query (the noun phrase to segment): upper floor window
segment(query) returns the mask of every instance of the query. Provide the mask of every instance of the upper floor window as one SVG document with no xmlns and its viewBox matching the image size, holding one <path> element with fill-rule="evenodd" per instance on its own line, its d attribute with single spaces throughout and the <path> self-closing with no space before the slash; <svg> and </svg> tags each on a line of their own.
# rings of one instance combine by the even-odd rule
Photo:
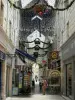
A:
<svg viewBox="0 0 75 100">
<path fill-rule="evenodd" d="M 2 0 L 0 2 L 0 25 L 3 25 L 3 19 L 4 7 Z"/>
<path fill-rule="evenodd" d="M 64 0 L 64 6 L 67 7 L 69 3 L 69 0 Z"/>
<path fill-rule="evenodd" d="M 3 10 L 3 4 L 2 0 L 1 1 L 1 10 Z"/>
<path fill-rule="evenodd" d="M 11 21 L 9 21 L 9 37 L 11 40 L 11 31 L 12 33 L 11 28 Z"/>
<path fill-rule="evenodd" d="M 69 38 L 69 20 L 67 23 L 67 31 L 66 29 L 67 33 L 67 38 Z"/>
</svg>

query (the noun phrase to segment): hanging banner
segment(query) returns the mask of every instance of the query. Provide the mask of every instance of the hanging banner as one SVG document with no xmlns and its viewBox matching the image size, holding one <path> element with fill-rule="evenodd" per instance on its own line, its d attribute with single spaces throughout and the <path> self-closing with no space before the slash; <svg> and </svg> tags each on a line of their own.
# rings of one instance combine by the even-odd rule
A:
<svg viewBox="0 0 75 100">
<path fill-rule="evenodd" d="M 33 56 L 27 53 L 20 50 L 16 49 L 15 53 L 19 54 L 33 61 L 36 61 L 36 58 Z"/>
</svg>

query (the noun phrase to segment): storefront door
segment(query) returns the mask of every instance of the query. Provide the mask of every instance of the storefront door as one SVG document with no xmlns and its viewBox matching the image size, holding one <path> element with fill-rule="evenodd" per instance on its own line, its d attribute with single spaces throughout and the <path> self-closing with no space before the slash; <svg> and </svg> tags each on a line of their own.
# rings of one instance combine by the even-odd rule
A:
<svg viewBox="0 0 75 100">
<path fill-rule="evenodd" d="M 67 75 L 66 80 L 67 78 L 66 82 L 67 80 L 66 89 L 67 87 L 66 93 L 67 91 L 67 96 L 71 97 L 72 95 L 72 64 L 70 63 L 71 64 L 67 64 L 67 69 L 66 67 L 67 71 L 66 69 L 67 74 L 65 75 Z"/>
</svg>

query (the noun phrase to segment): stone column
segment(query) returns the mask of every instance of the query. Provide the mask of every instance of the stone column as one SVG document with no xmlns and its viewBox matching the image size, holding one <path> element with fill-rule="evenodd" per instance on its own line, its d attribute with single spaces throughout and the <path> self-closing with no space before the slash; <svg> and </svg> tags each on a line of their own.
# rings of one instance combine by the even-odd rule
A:
<svg viewBox="0 0 75 100">
<path fill-rule="evenodd" d="M 9 79 L 9 96 L 12 96 L 12 69 L 13 71 L 12 67 L 12 65 L 10 69 L 10 73 L 9 76 L 10 74 Z"/>
</svg>

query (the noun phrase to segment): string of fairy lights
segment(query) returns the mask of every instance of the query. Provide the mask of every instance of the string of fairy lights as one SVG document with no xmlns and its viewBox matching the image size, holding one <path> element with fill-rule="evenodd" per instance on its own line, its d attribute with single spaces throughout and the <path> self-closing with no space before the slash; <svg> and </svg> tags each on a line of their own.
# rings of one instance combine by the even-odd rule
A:
<svg viewBox="0 0 75 100">
<path fill-rule="evenodd" d="M 42 41 L 38 38 L 37 38 L 33 41 L 22 41 L 20 42 L 28 43 L 39 42 L 41 42 L 45 44 L 49 44 L 49 42 L 44 42 Z"/>
<path fill-rule="evenodd" d="M 36 44 L 34 47 L 31 47 L 26 49 L 35 49 L 35 50 L 43 49 L 44 50 L 44 49 L 48 49 L 51 46 L 50 42 L 44 42 L 37 38 L 37 39 L 35 39 L 34 41 L 31 41 L 31 42 L 30 41 L 20 41 L 20 44 L 25 46 L 26 43 L 33 43 L 33 42 Z M 42 48 L 39 46 L 40 43 L 46 44 L 47 46 L 45 48 Z M 38 39 L 38 40 L 37 39 Z"/>
<path fill-rule="evenodd" d="M 39 56 L 37 57 L 44 57 L 46 54 L 47 56 L 48 50 L 51 46 L 50 42 L 46 43 L 48 42 L 44 42 L 42 41 L 38 38 L 34 39 L 36 40 L 30 42 L 28 41 L 20 41 L 20 46 L 24 46 L 25 48 L 25 44 L 28 43 L 33 43 L 34 41 L 35 45 L 36 46 L 32 47 L 26 49 L 34 49 L 38 51 L 39 51 L 39 49 L 43 50 L 44 52 L 44 54 L 37 54 L 38 53 L 37 51 L 36 54 L 37 55 Z M 43 43 L 47 45 L 47 46 L 42 48 L 42 47 L 39 46 L 40 43 Z M 33 55 L 34 55 L 34 54 L 33 53 Z"/>
<path fill-rule="evenodd" d="M 41 49 L 47 49 L 51 46 L 50 45 L 44 48 L 39 47 L 41 46 L 35 45 L 34 47 L 28 48 L 26 49 L 38 49 L 36 50 Z"/>
</svg>

